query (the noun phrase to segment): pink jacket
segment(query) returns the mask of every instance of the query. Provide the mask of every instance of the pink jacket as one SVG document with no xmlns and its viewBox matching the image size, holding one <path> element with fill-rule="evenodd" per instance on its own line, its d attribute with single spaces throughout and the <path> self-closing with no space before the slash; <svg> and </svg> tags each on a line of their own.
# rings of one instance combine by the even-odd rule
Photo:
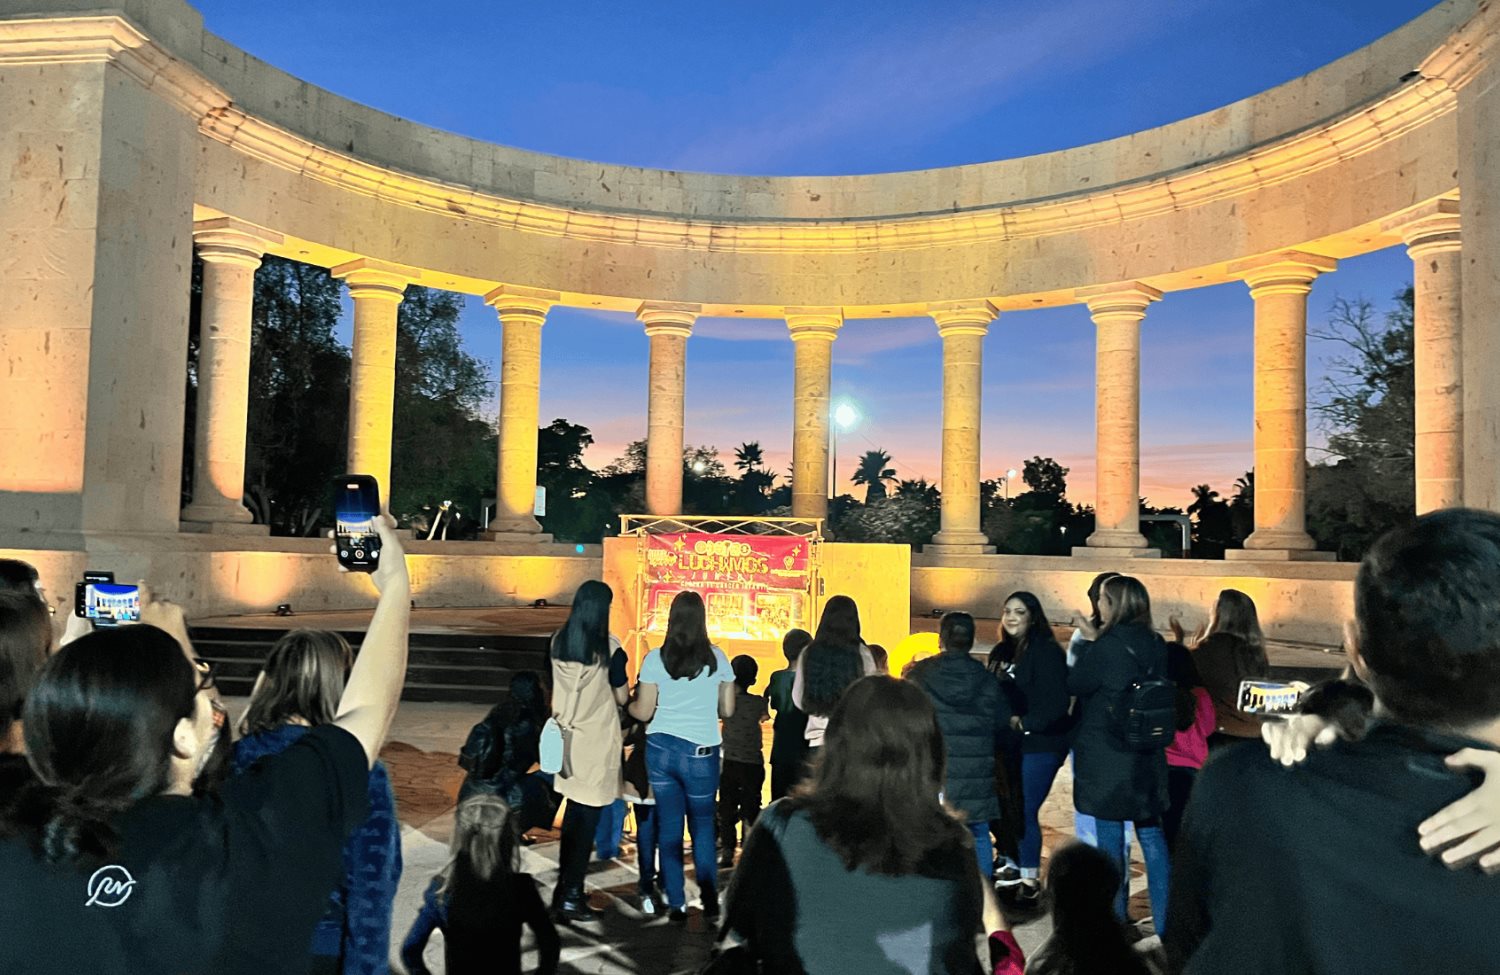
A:
<svg viewBox="0 0 1500 975">
<path fill-rule="evenodd" d="M 1194 722 L 1191 727 L 1177 732 L 1172 743 L 1165 749 L 1168 766 L 1201 769 L 1207 758 L 1208 752 L 1207 738 L 1217 729 L 1217 718 L 1212 698 L 1206 689 L 1200 687 L 1193 690 L 1196 704 Z"/>
</svg>

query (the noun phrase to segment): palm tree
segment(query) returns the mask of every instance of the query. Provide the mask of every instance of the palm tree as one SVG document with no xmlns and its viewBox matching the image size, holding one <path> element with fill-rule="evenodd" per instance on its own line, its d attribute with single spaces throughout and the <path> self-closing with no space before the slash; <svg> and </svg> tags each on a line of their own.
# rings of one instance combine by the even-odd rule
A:
<svg viewBox="0 0 1500 975">
<path fill-rule="evenodd" d="M 867 491 L 865 500 L 867 505 L 886 497 L 885 481 L 896 479 L 896 471 L 888 466 L 893 458 L 881 448 L 864 452 L 856 470 L 851 479 L 853 483 L 866 485 Z"/>
<path fill-rule="evenodd" d="M 1200 484 L 1191 489 L 1196 501 L 1188 506 L 1186 513 L 1190 515 L 1199 514 L 1221 496 L 1207 484 Z"/>
<path fill-rule="evenodd" d="M 735 467 L 744 472 L 749 472 L 760 468 L 763 464 L 763 455 L 761 446 L 757 441 L 743 443 L 735 450 Z"/>
</svg>

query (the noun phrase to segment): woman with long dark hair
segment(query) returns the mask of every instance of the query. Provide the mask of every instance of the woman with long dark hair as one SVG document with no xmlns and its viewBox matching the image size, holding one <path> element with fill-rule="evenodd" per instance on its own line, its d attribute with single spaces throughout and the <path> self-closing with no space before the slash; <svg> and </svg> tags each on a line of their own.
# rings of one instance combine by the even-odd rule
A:
<svg viewBox="0 0 1500 975">
<path fill-rule="evenodd" d="M 824 751 L 809 783 L 766 809 L 751 832 L 729 893 L 725 929 L 767 971 L 782 973 L 838 973 L 867 971 L 978 972 L 975 937 L 982 930 L 1005 931 L 977 867 L 970 831 L 939 798 L 945 778 L 945 745 L 932 703 L 917 684 L 879 675 L 860 680 L 846 690 L 830 718 Z"/>
<path fill-rule="evenodd" d="M 370 813 L 345 843 L 343 876 L 330 895 L 328 909 L 314 932 L 311 950 L 313 975 L 372 975 L 388 971 L 392 909 L 402 869 L 400 833 L 393 788 L 385 765 L 377 760 L 370 769 L 367 788 Z M 301 629 L 284 634 L 271 648 L 256 681 L 233 754 L 233 772 L 242 774 L 261 758 L 283 752 L 317 727 L 334 721 L 354 655 L 349 643 L 336 632 Z"/>
<path fill-rule="evenodd" d="M 793 703 L 808 715 L 805 734 L 811 759 L 822 744 L 829 717 L 845 690 L 861 677 L 876 673 L 876 664 L 862 638 L 857 606 L 851 596 L 835 595 L 827 601 L 812 641 L 803 651 L 797 662 L 793 688 Z"/>
<path fill-rule="evenodd" d="M 1160 819 L 1169 807 L 1165 747 L 1140 749 L 1129 744 L 1122 735 L 1120 713 L 1131 685 L 1149 678 L 1167 679 L 1167 644 L 1154 632 L 1149 596 L 1144 586 L 1134 577 L 1116 576 L 1103 582 L 1098 600 L 1104 628 L 1082 652 L 1069 678 L 1069 690 L 1079 697 L 1079 722 L 1074 744 L 1076 759 L 1074 802 L 1078 810 L 1096 817 L 1097 846 L 1111 859 L 1122 877 L 1128 876 L 1125 825 L 1132 822 L 1145 859 L 1154 921 L 1159 933 L 1165 926 L 1170 864 Z M 1128 888 L 1123 882 L 1116 901 L 1118 915 L 1125 920 Z"/>
<path fill-rule="evenodd" d="M 193 781 L 218 738 L 221 713 L 212 706 L 213 668 L 193 658 L 180 607 L 143 597 L 141 625 L 102 629 L 67 645 L 49 659 L 28 696 L 23 714 L 27 754 L 37 780 L 0 822 L 0 883 L 14 895 L 0 914 L 0 970 L 42 975 L 88 971 L 230 975 L 308 971 L 313 932 L 344 872 L 344 841 L 368 816 L 368 777 L 397 706 L 406 669 L 410 590 L 402 545 L 388 514 L 375 522 L 383 544 L 379 569 L 370 575 L 381 596 L 331 722 L 312 728 L 296 743 L 224 782 L 216 797 L 194 796 Z"/>
<path fill-rule="evenodd" d="M 1024 902 L 1035 902 L 1040 894 L 1041 833 L 1038 815 L 1069 749 L 1069 698 L 1066 656 L 1055 637 L 1039 600 L 1030 592 L 1018 591 L 1007 597 L 1002 610 L 999 641 L 989 654 L 988 669 L 1008 677 L 1012 709 L 1011 730 L 1019 740 L 1015 744 L 1019 760 L 1010 762 L 1011 788 L 1019 786 L 1020 814 L 1018 897 Z"/>
<path fill-rule="evenodd" d="M 563 734 L 563 765 L 554 782 L 555 790 L 568 800 L 562 827 L 559 880 L 551 901 L 554 909 L 564 920 L 591 920 L 595 916 L 585 897 L 584 880 L 600 816 L 621 794 L 622 741 L 617 706 L 609 675 L 611 644 L 609 617 L 613 591 L 601 581 L 589 580 L 576 591 L 568 620 L 551 639 L 553 687 L 552 712 Z"/>
<path fill-rule="evenodd" d="M 1269 675 L 1269 664 L 1256 606 L 1247 594 L 1235 589 L 1225 589 L 1219 593 L 1203 635 L 1192 648 L 1197 670 L 1214 705 L 1217 726 L 1208 743 L 1215 748 L 1238 741 L 1260 738 L 1261 717 L 1243 712 L 1237 708 L 1239 686 L 1243 680 L 1263 680 Z"/>
<path fill-rule="evenodd" d="M 525 670 L 512 674 L 504 700 L 493 706 L 485 718 L 473 727 L 459 755 L 458 763 L 467 773 L 459 794 L 460 802 L 474 795 L 493 795 L 505 800 L 514 813 L 518 834 L 537 827 L 550 826 L 555 810 L 547 784 L 533 771 L 539 760 L 539 742 L 542 728 L 548 716 L 546 696 L 539 677 L 535 671 Z"/>
<path fill-rule="evenodd" d="M 1052 933 L 1027 962 L 1026 975 L 1152 975 L 1154 970 L 1131 945 L 1129 933 L 1112 908 L 1115 893 L 1122 882 L 1117 867 L 1101 851 L 1074 841 L 1055 851 L 1049 862 L 1047 886 L 1051 901 Z"/>
<path fill-rule="evenodd" d="M 694 865 L 704 914 L 712 919 L 719 915 L 715 831 L 716 799 L 721 771 L 720 755 L 722 740 L 719 719 L 733 716 L 735 704 L 734 674 L 726 655 L 709 640 L 703 598 L 696 592 L 682 591 L 672 600 L 663 645 L 643 658 L 635 698 L 629 706 L 631 716 L 647 724 L 646 762 L 651 792 L 656 802 L 657 840 L 663 886 L 669 915 L 676 922 L 685 919 L 684 820 L 692 838 Z"/>
<path fill-rule="evenodd" d="M 520 870 L 518 846 L 521 833 L 511 808 L 499 797 L 479 793 L 462 801 L 457 809 L 449 863 L 429 883 L 418 915 L 401 948 L 401 957 L 409 975 L 430 975 L 422 955 L 433 930 L 443 931 L 445 972 L 449 975 L 520 975 L 522 968 L 521 934 L 523 925 L 531 928 L 536 938 L 539 957 L 537 975 L 553 975 L 557 970 L 560 954 L 560 939 L 537 890 L 536 880 Z"/>
<path fill-rule="evenodd" d="M 6 802 L 32 778 L 25 756 L 22 713 L 26 698 L 49 654 L 52 643 L 51 621 L 46 605 L 32 592 L 0 590 L 0 803 Z"/>
</svg>

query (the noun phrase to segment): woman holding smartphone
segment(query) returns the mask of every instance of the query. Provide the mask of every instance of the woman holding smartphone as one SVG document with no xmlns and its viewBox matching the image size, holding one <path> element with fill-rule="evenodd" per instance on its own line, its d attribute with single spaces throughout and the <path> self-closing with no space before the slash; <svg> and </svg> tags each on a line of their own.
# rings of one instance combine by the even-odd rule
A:
<svg viewBox="0 0 1500 975">
<path fill-rule="evenodd" d="M 0 913 L 0 969 L 41 975 L 94 971 L 230 975 L 309 970 L 313 932 L 343 871 L 343 843 L 368 814 L 368 778 L 399 701 L 406 671 L 410 590 L 403 549 L 388 514 L 374 521 L 384 552 L 371 578 L 380 594 L 361 652 L 350 671 L 332 721 L 311 729 L 295 743 L 226 781 L 215 798 L 194 795 L 193 778 L 212 756 L 222 720 L 213 705 L 213 670 L 194 656 L 179 606 L 143 597 L 142 624 L 101 630 L 70 643 L 48 660 L 25 704 L 23 719 L 27 753 L 37 781 L 0 816 L 0 883 L 7 890 L 28 892 Z"/>
<path fill-rule="evenodd" d="M 718 719 L 733 716 L 735 704 L 734 674 L 726 655 L 709 641 L 703 598 L 696 592 L 682 591 L 672 601 L 664 644 L 644 658 L 630 712 L 638 721 L 647 722 L 646 761 L 651 790 L 657 805 L 659 855 L 669 915 L 675 922 L 685 920 L 684 819 L 692 836 L 695 871 L 705 915 L 713 919 L 719 914 L 715 833 L 716 795 L 719 787 L 721 733 Z"/>
</svg>

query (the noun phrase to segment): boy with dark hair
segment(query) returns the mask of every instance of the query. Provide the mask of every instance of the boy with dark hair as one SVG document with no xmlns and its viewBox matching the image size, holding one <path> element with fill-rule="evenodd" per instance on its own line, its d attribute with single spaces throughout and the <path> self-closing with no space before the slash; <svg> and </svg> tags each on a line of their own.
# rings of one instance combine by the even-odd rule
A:
<svg viewBox="0 0 1500 975">
<path fill-rule="evenodd" d="M 758 665 L 750 655 L 740 654 L 730 661 L 735 683 L 735 705 L 733 715 L 722 722 L 723 756 L 718 810 L 719 818 L 720 866 L 732 867 L 737 843 L 736 825 L 742 822 L 746 838 L 760 813 L 762 788 L 765 781 L 761 725 L 768 717 L 766 701 L 762 696 L 749 693 L 758 676 Z"/>
<path fill-rule="evenodd" d="M 906 678 L 924 689 L 933 702 L 947 752 L 944 797 L 952 807 L 963 814 L 975 840 L 975 851 L 981 872 L 987 882 L 993 878 L 993 845 L 988 824 L 1001 816 L 995 788 L 996 744 L 1000 732 L 1008 727 L 1012 711 L 1002 692 L 998 678 L 971 656 L 976 627 L 971 614 L 956 612 L 943 615 L 939 629 L 940 654 L 915 663 Z"/>
<path fill-rule="evenodd" d="M 772 674 L 768 683 L 766 695 L 768 705 L 775 713 L 771 754 L 771 801 L 783 798 L 803 778 L 807 756 L 806 727 L 808 715 L 795 705 L 792 694 L 795 678 L 796 661 L 813 638 L 807 630 L 793 628 L 784 635 L 781 648 L 789 666 Z"/>
<path fill-rule="evenodd" d="M 1460 860 L 1455 872 L 1419 845 L 1417 824 L 1473 789 L 1476 780 L 1445 760 L 1451 755 L 1500 752 L 1500 515 L 1463 508 L 1433 512 L 1383 536 L 1366 556 L 1355 581 L 1355 620 L 1345 626 L 1345 642 L 1353 669 L 1375 695 L 1374 719 L 1362 739 L 1311 751 L 1303 765 L 1287 770 L 1258 744 L 1236 745 L 1206 765 L 1195 786 L 1178 841 L 1165 941 L 1174 972 L 1298 972 L 1320 975 L 1382 971 L 1492 972 L 1500 955 L 1500 883 Z"/>
</svg>

